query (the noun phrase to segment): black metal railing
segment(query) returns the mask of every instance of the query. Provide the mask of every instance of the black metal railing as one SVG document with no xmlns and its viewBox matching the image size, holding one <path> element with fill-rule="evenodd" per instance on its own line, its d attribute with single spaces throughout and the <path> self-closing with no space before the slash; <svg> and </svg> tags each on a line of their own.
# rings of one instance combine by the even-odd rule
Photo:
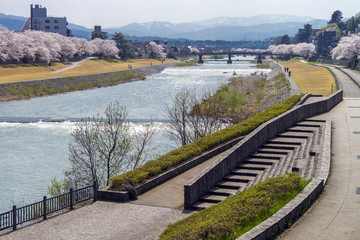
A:
<svg viewBox="0 0 360 240">
<path fill-rule="evenodd" d="M 69 192 L 61 195 L 50 198 L 44 196 L 42 201 L 37 202 L 29 205 L 18 208 L 14 205 L 12 211 L 6 212 L 0 214 L 0 231 L 7 229 L 12 227 L 15 231 L 18 225 L 40 218 L 47 219 L 47 215 L 67 208 L 73 209 L 74 205 L 83 202 L 93 199 L 96 201 L 97 191 L 98 187 L 95 181 L 94 184 L 80 189 L 74 190 L 71 188 Z"/>
</svg>

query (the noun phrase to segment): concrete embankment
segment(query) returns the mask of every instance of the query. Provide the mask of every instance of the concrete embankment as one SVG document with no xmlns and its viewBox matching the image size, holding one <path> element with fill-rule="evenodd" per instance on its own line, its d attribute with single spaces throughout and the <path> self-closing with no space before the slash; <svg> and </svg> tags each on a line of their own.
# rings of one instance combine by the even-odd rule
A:
<svg viewBox="0 0 360 240">
<path fill-rule="evenodd" d="M 158 73 L 164 70 L 165 68 L 174 66 L 177 63 L 168 63 L 128 70 L 102 73 L 87 75 L 83 75 L 59 78 L 42 79 L 12 83 L 0 84 L 0 101 L 16 100 L 42 96 L 74 91 L 114 85 L 139 80 L 143 80 L 145 76 Z"/>
</svg>

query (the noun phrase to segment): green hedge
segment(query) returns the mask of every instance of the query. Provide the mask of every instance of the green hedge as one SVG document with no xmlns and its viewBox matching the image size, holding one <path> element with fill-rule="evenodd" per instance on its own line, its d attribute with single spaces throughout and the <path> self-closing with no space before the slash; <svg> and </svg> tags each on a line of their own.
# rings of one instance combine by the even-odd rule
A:
<svg viewBox="0 0 360 240">
<path fill-rule="evenodd" d="M 164 240 L 168 239 L 175 240 L 223 239 L 233 239 L 241 235 L 265 220 L 284 206 L 300 192 L 311 180 L 305 181 L 296 173 L 291 173 L 286 176 L 281 176 L 269 179 L 226 199 L 223 201 L 211 207 L 191 215 L 173 224 L 169 224 L 168 228 L 164 230 L 159 239 Z"/>
<path fill-rule="evenodd" d="M 301 99 L 302 95 L 297 95 L 289 98 L 283 102 L 272 107 L 257 114 L 253 117 L 247 119 L 240 123 L 221 130 L 197 140 L 191 143 L 176 149 L 166 154 L 155 160 L 148 161 L 142 166 L 133 170 L 117 176 L 112 177 L 110 180 L 111 184 L 110 189 L 115 190 L 122 190 L 125 180 L 130 180 L 135 185 L 137 185 L 152 177 L 157 175 L 169 169 L 187 161 L 191 158 L 222 143 L 226 142 L 240 136 L 247 135 L 263 123 L 287 111 L 292 107 Z"/>
</svg>

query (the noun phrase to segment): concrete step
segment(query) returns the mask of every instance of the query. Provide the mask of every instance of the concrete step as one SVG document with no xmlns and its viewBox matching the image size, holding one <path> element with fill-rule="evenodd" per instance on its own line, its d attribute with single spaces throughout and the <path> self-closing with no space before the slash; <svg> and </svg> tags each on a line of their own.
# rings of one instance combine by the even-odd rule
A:
<svg viewBox="0 0 360 240">
<path fill-rule="evenodd" d="M 285 138 L 301 139 L 306 139 L 310 137 L 308 135 L 292 134 L 290 133 L 292 132 L 288 132 L 284 133 L 275 135 L 278 137 Z"/>
<path fill-rule="evenodd" d="M 266 165 L 264 165 L 248 164 L 244 163 L 241 165 L 237 166 L 237 169 L 241 170 L 245 170 L 260 171 L 264 171 L 268 168 L 270 167 Z"/>
<path fill-rule="evenodd" d="M 236 169 L 232 170 L 231 174 L 242 176 L 249 176 L 256 177 L 257 175 L 262 173 L 263 171 L 264 170 L 259 170 L 243 169 Z"/>
<path fill-rule="evenodd" d="M 251 158 L 246 160 L 245 159 L 244 164 L 248 164 L 263 165 L 273 165 L 276 160 L 272 159 L 266 160 L 268 159 L 259 159 L 255 158 Z"/>
<path fill-rule="evenodd" d="M 260 150 L 259 150 L 255 153 L 263 154 L 267 154 L 282 155 L 286 155 L 291 151 L 287 151 L 273 150 L 271 148 L 271 150 L 267 148 L 260 148 Z"/>
<path fill-rule="evenodd" d="M 303 127 L 305 127 L 318 128 L 322 126 L 318 124 L 307 124 L 303 122 L 298 123 L 294 124 L 294 126 Z"/>
<path fill-rule="evenodd" d="M 239 191 L 236 189 L 229 189 L 216 187 L 214 188 L 207 192 L 209 193 L 207 194 L 216 195 L 229 196 L 233 194 L 235 194 Z"/>
<path fill-rule="evenodd" d="M 266 144 L 270 144 L 283 145 L 301 145 L 302 143 L 303 142 L 295 141 L 288 141 L 288 139 L 282 141 L 280 140 L 270 140 L 266 142 Z"/>
<path fill-rule="evenodd" d="M 266 143 L 268 144 L 263 144 L 262 147 L 262 149 L 266 149 L 281 150 L 291 150 L 289 151 L 295 150 L 295 146 L 289 146 L 274 144 Z"/>
<path fill-rule="evenodd" d="M 228 175 L 224 178 L 223 179 L 223 180 L 228 181 L 242 182 L 247 183 L 250 181 L 254 180 L 255 177 L 251 176 L 243 176 L 234 174 L 230 174 Z"/>
<path fill-rule="evenodd" d="M 290 128 L 286 129 L 286 132 L 303 133 L 313 133 L 313 130 L 302 129 L 294 127 L 295 128 Z"/>
<path fill-rule="evenodd" d="M 216 187 L 221 188 L 230 189 L 234 189 L 239 190 L 241 188 L 243 189 L 246 185 L 246 183 L 239 182 L 227 181 L 221 181 L 216 184 Z"/>
<path fill-rule="evenodd" d="M 327 121 L 325 120 L 311 119 L 307 119 L 301 122 L 303 123 L 310 122 L 315 123 L 313 122 L 318 123 L 324 123 Z"/>
<path fill-rule="evenodd" d="M 261 159 L 265 159 L 280 160 L 281 158 L 281 156 L 273 154 L 269 154 L 253 153 L 255 154 L 251 154 L 250 157 L 251 158 Z"/>
<path fill-rule="evenodd" d="M 220 202 L 225 199 L 227 198 L 227 196 L 215 195 L 207 194 L 200 198 L 200 200 L 201 202 L 216 203 Z"/>
</svg>

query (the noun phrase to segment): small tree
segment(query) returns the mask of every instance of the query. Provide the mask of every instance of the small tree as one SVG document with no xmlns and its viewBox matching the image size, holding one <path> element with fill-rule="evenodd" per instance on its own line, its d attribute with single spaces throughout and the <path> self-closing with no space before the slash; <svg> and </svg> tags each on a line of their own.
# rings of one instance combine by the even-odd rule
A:
<svg viewBox="0 0 360 240">
<path fill-rule="evenodd" d="M 202 98 L 202 103 L 188 90 L 183 90 L 174 97 L 172 105 L 166 105 L 165 108 L 166 116 L 170 121 L 167 125 L 168 130 L 166 134 L 168 138 L 179 146 L 188 144 L 196 140 L 221 129 L 222 124 L 219 120 L 221 111 L 220 110 L 221 106 L 217 103 L 209 98 L 210 94 L 205 94 Z"/>
<path fill-rule="evenodd" d="M 144 161 L 144 154 L 151 150 L 149 146 L 151 139 L 156 132 L 151 122 L 145 130 L 132 136 L 132 130 L 130 125 L 126 118 L 127 114 L 126 108 L 123 107 L 117 102 L 110 104 L 105 111 L 105 117 L 100 119 L 97 117 L 83 119 L 77 124 L 75 129 L 71 134 L 71 140 L 69 144 L 69 152 L 70 168 L 65 173 L 65 182 L 74 187 L 89 185 L 97 181 L 100 187 L 108 184 L 110 178 L 127 170 L 140 166 Z M 55 191 L 58 187 L 54 186 Z"/>
</svg>

